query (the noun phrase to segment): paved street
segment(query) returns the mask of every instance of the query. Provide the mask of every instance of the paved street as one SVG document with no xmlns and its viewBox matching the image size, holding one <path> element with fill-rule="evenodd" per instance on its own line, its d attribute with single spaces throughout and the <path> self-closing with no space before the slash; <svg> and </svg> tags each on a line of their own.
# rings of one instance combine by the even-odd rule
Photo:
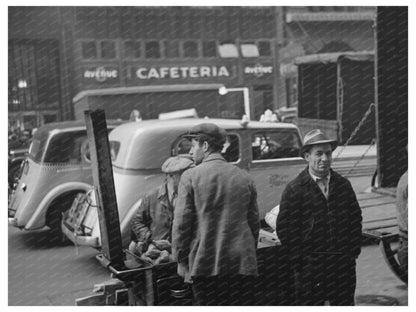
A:
<svg viewBox="0 0 416 312">
<path fill-rule="evenodd" d="M 10 306 L 75 305 L 75 298 L 83 297 L 91 291 L 94 284 L 107 280 L 110 276 L 109 272 L 102 267 L 95 258 L 97 251 L 91 248 L 81 247 L 78 255 L 75 247 L 71 245 L 56 246 L 47 241 L 47 231 L 23 232 L 13 227 L 8 227 L 9 252 L 8 259 L 8 302 Z M 408 305 L 408 289 L 389 269 L 385 263 L 378 245 L 371 244 L 363 246 L 362 253 L 359 258 L 357 267 L 358 279 L 356 296 L 358 305 L 380 305 L 391 304 Z M 365 192 L 369 185 L 369 177 L 355 177 L 351 179 L 356 192 Z"/>
</svg>

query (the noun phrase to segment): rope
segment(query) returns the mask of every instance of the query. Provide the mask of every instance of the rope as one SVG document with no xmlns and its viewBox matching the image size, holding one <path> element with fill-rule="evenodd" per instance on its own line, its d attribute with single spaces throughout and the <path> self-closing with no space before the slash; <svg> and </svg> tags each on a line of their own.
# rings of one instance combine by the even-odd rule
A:
<svg viewBox="0 0 416 312">
<path fill-rule="evenodd" d="M 373 138 L 370 144 L 366 150 L 363 154 L 351 168 L 347 173 L 346 176 L 348 176 L 352 171 L 364 157 L 373 145 L 375 144 L 376 140 L 377 139 Z"/>
<path fill-rule="evenodd" d="M 376 107 L 375 106 L 374 102 L 369 105 L 369 107 L 363 116 L 363 117 L 346 142 L 334 158 L 335 159 L 337 159 L 344 150 L 355 136 L 368 117 L 371 113 L 372 109 L 372 107 Z M 371 147 L 371 144 L 370 145 Z"/>
</svg>

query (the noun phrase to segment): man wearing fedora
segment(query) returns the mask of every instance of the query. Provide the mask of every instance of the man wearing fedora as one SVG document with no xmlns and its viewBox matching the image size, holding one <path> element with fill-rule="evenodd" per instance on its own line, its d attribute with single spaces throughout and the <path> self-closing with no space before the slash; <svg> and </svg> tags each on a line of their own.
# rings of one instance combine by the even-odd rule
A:
<svg viewBox="0 0 416 312">
<path fill-rule="evenodd" d="M 318 128 L 307 133 L 304 138 L 302 153 L 309 166 L 287 185 L 282 195 L 279 214 L 276 223 L 276 231 L 291 267 L 295 281 L 296 295 L 296 305 L 324 305 L 326 301 L 331 305 L 354 305 L 354 296 L 356 285 L 356 260 L 361 250 L 362 215 L 355 193 L 349 181 L 331 169 L 332 153 L 337 146 L 337 141 L 329 138 Z"/>
<path fill-rule="evenodd" d="M 191 128 L 187 136 L 192 140 L 192 147 L 190 153 L 194 160 L 196 167 L 190 169 L 183 174 L 180 182 L 173 224 L 173 254 L 178 263 L 178 273 L 183 276 L 186 282 L 192 282 L 194 305 L 254 305 L 254 277 L 258 274 L 256 252 L 260 225 L 257 201 L 257 194 L 254 183 L 248 173 L 225 161 L 221 154 L 226 138 L 225 130 L 212 123 L 204 123 Z"/>
</svg>

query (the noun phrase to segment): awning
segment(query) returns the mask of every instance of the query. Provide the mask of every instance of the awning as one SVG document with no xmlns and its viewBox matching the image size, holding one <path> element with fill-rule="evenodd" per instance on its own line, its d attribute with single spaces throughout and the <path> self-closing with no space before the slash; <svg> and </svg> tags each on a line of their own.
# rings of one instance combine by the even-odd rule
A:
<svg viewBox="0 0 416 312">
<path fill-rule="evenodd" d="M 80 100 L 85 97 L 90 96 L 116 95 L 125 94 L 151 93 L 160 92 L 167 92 L 190 91 L 194 91 L 217 90 L 225 85 L 222 84 L 209 83 L 211 84 L 186 84 L 164 85 L 140 86 L 125 87 L 107 88 L 87 90 L 82 91 L 77 94 L 73 99 L 74 103 Z"/>
<path fill-rule="evenodd" d="M 376 13 L 371 11 L 367 12 L 318 12 L 286 13 L 286 23 L 297 22 L 315 22 L 338 21 L 372 21 L 376 19 Z"/>
<path fill-rule="evenodd" d="M 360 52 L 343 52 L 329 53 L 313 54 L 299 57 L 295 58 L 295 65 L 305 64 L 320 63 L 324 64 L 329 63 L 335 63 L 342 59 L 347 59 L 355 61 L 374 61 L 374 51 L 362 51 Z"/>
</svg>

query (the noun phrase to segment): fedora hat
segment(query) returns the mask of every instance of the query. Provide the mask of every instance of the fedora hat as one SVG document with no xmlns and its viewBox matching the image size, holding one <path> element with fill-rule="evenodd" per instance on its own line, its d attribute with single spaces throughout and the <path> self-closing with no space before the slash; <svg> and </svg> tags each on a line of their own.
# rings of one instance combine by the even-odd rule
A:
<svg viewBox="0 0 416 312">
<path fill-rule="evenodd" d="M 328 138 L 320 129 L 315 129 L 310 131 L 305 134 L 303 143 L 302 152 L 302 156 L 311 146 L 315 145 L 328 143 L 331 145 L 332 151 L 334 151 L 338 145 L 338 144 L 337 140 Z"/>
</svg>

